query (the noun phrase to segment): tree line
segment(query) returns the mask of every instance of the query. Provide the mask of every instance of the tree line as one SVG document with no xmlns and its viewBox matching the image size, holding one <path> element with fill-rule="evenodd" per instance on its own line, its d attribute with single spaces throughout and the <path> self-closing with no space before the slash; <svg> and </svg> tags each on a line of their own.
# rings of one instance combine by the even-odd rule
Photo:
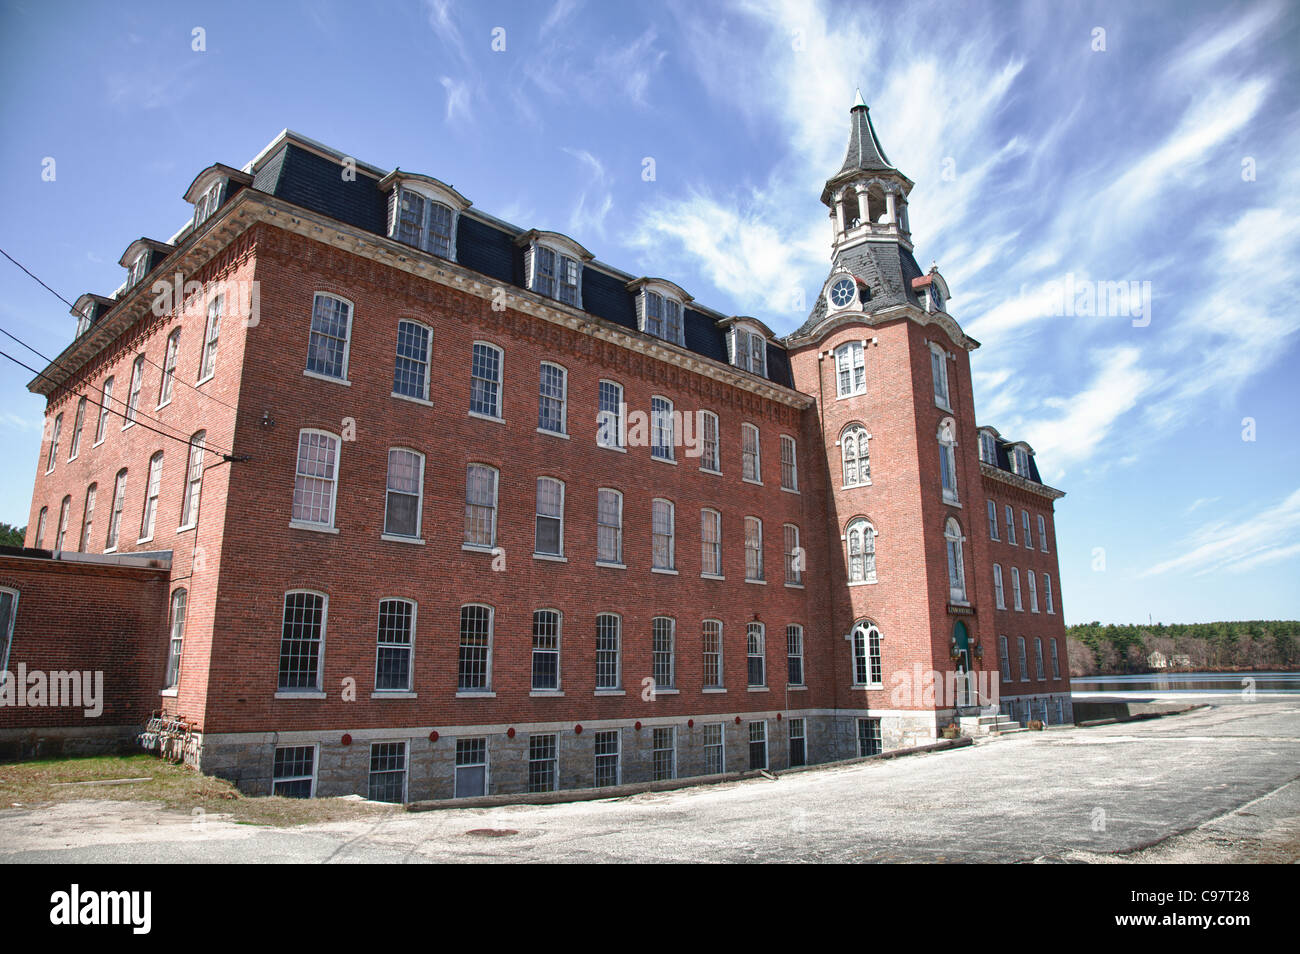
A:
<svg viewBox="0 0 1300 954">
<path fill-rule="evenodd" d="M 1300 621 L 1251 621 L 1145 625 L 1087 623 L 1067 627 L 1067 644 L 1071 676 L 1148 673 L 1158 671 L 1151 663 L 1152 653 L 1160 652 L 1168 661 L 1168 670 L 1197 671 L 1300 670 Z"/>
</svg>

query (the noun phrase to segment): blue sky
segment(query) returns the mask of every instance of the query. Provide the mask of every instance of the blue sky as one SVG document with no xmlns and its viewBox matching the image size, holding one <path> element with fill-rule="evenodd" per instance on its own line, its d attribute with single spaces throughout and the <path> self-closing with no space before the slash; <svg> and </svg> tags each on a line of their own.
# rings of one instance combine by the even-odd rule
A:
<svg viewBox="0 0 1300 954">
<path fill-rule="evenodd" d="M 426 172 L 452 184 L 481 208 L 522 226 L 562 230 L 625 271 L 669 277 L 718 311 L 757 315 L 781 334 L 796 328 L 827 273 L 830 232 L 819 189 L 843 159 L 848 109 L 860 85 L 889 158 L 916 183 L 909 211 L 918 262 L 937 261 L 954 293 L 949 309 L 981 346 L 972 356 L 979 421 L 1034 446 L 1045 479 L 1069 493 L 1058 505 L 1062 598 L 1068 622 L 1293 618 L 1300 614 L 1300 431 L 1295 365 L 1300 343 L 1300 184 L 1297 59 L 1300 10 L 1283 2 L 1054 4 L 687 2 L 372 3 L 81 4 L 32 0 L 0 7 L 0 244 L 70 300 L 88 290 L 110 295 L 125 275 L 116 260 L 135 237 L 168 238 L 191 213 L 181 196 L 195 174 L 216 160 L 240 167 L 286 126 L 380 166 Z M 29 373 L 0 361 L 0 520 L 25 524 L 38 457 L 43 401 L 25 390 Z M 0 260 L 0 325 L 52 355 L 68 344 L 75 326 L 65 307 L 6 261 Z M 1052 315 L 1041 291 L 1072 276 L 1077 283 L 1150 282 L 1150 322 L 1127 315 Z M 55 158 L 55 181 L 42 181 L 44 158 Z M 194 28 L 205 30 L 206 50 L 192 50 Z"/>
</svg>

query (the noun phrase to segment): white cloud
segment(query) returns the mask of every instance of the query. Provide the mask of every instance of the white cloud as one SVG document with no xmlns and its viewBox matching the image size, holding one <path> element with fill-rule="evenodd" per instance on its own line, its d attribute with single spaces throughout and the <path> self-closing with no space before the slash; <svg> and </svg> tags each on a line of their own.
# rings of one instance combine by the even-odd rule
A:
<svg viewBox="0 0 1300 954">
<path fill-rule="evenodd" d="M 448 123 L 459 119 L 467 120 L 470 118 L 470 88 L 467 82 L 454 79 L 448 76 L 442 76 L 440 82 L 446 92 L 447 98 L 445 117 Z"/>
<path fill-rule="evenodd" d="M 539 28 L 539 36 L 545 37 L 549 33 L 570 17 L 581 5 L 580 0 L 556 0 L 549 13 Z"/>
<path fill-rule="evenodd" d="M 1281 501 L 1235 523 L 1217 521 L 1202 525 L 1180 543 L 1180 555 L 1155 565 L 1140 575 L 1144 577 L 1190 572 L 1196 577 L 1217 572 L 1241 573 L 1300 553 L 1300 544 L 1294 543 L 1300 531 L 1300 488 Z"/>
<path fill-rule="evenodd" d="M 605 233 L 605 220 L 613 206 L 613 197 L 609 187 L 609 176 L 602 162 L 589 151 L 565 147 L 564 151 L 578 160 L 583 170 L 581 178 L 582 186 L 578 192 L 578 199 L 571 213 L 569 223 L 572 234 L 578 237 L 590 232 L 602 237 Z"/>
<path fill-rule="evenodd" d="M 424 0 L 429 25 L 441 41 L 463 61 L 468 62 L 468 53 L 459 29 L 452 15 L 452 3 L 448 0 Z"/>
</svg>

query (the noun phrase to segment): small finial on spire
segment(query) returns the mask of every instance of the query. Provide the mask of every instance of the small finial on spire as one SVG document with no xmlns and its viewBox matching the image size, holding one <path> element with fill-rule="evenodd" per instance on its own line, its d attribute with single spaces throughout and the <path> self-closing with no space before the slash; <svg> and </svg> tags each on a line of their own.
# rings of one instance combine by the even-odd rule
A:
<svg viewBox="0 0 1300 954">
<path fill-rule="evenodd" d="M 863 98 L 859 87 L 856 93 L 855 102 L 852 108 L 865 107 L 867 106 Z"/>
</svg>

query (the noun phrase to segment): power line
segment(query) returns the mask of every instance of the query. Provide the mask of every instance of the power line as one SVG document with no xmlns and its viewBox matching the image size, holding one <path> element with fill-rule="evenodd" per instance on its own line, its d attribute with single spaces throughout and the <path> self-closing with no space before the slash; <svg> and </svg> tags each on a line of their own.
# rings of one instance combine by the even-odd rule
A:
<svg viewBox="0 0 1300 954">
<path fill-rule="evenodd" d="M 128 401 L 118 397 L 110 397 L 109 400 L 122 404 L 132 415 L 129 420 L 138 423 L 137 418 L 141 417 L 153 421 L 161 427 L 176 430 L 173 426 L 165 424 L 161 419 L 142 411 L 137 408 L 133 410 L 129 405 Z M 56 360 L 50 358 L 5 329 L 0 327 L 0 332 L 51 364 L 57 364 Z M 100 398 L 95 404 L 99 408 L 108 410 L 112 413 L 120 413 L 111 407 L 104 408 L 102 388 L 99 392 Z M 68 387 L 69 392 L 77 396 L 89 400 L 90 394 L 76 391 Z M 34 371 L 37 375 L 53 382 L 54 379 L 39 371 Z M 182 433 L 178 431 L 173 435 L 179 439 L 186 439 Z"/>
<path fill-rule="evenodd" d="M 157 429 L 137 420 L 131 422 L 138 426 L 192 448 L 198 447 L 211 448 L 218 451 L 223 451 L 222 447 L 205 443 L 201 444 L 196 443 L 189 439 Z M 48 376 L 4 351 L 0 351 L 0 356 L 5 358 L 41 377 Z M 236 455 L 231 452 L 222 453 L 223 460 L 245 462 L 250 459 L 247 455 Z M 101 408 L 126 420 L 131 421 L 125 414 L 110 407 L 106 408 L 100 403 Z M 84 397 L 87 395 L 78 395 Z"/>
<path fill-rule="evenodd" d="M 0 253 L 62 302 L 75 312 L 77 307 L 70 302 L 10 255 L 1 247 Z M 228 403 L 207 391 L 204 391 L 182 379 L 176 378 L 183 386 L 188 387 L 197 393 L 227 407 L 232 410 L 238 410 L 235 406 Z M 161 370 L 166 369 L 152 361 L 148 356 L 144 355 L 144 361 Z M 38 354 L 34 349 L 29 349 Z"/>
</svg>

